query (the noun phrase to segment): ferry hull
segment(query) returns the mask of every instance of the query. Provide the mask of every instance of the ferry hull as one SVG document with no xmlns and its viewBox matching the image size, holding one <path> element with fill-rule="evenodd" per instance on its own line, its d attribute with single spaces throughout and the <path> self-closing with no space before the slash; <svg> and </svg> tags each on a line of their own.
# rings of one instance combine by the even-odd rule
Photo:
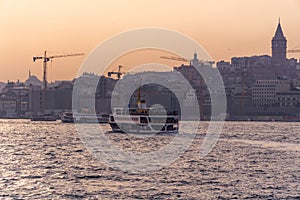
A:
<svg viewBox="0 0 300 200">
<path fill-rule="evenodd" d="M 128 126 L 128 124 L 123 124 L 119 125 L 123 128 L 120 128 L 116 122 L 109 122 L 109 126 L 110 125 L 113 132 L 127 133 L 136 134 L 150 134 L 169 133 L 178 133 L 178 128 L 173 126 L 174 125 L 165 125 L 164 128 L 163 128 L 159 130 L 153 130 L 155 129 L 151 128 L 151 125 L 142 125 Z"/>
<path fill-rule="evenodd" d="M 82 118 L 78 119 L 73 120 L 77 123 L 99 123 L 101 124 L 108 123 L 108 119 L 93 119 L 85 118 Z"/>
</svg>

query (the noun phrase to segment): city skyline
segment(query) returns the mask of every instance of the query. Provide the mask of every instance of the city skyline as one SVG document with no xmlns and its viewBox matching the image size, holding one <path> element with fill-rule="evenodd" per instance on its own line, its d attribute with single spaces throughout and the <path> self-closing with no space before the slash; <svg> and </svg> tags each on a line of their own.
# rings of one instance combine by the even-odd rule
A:
<svg viewBox="0 0 300 200">
<path fill-rule="evenodd" d="M 19 79 L 22 81 L 27 79 L 29 70 L 40 79 L 42 79 L 42 62 L 32 63 L 32 56 L 41 56 L 44 50 L 48 50 L 50 54 L 77 53 L 84 52 L 86 56 L 53 60 L 52 68 L 49 62 L 49 80 L 69 80 L 74 78 L 81 63 L 95 46 L 114 35 L 135 28 L 152 26 L 176 30 L 193 38 L 204 47 L 215 61 L 228 60 L 232 57 L 259 55 L 271 55 L 271 47 L 270 42 L 276 29 L 279 16 L 281 20 L 281 24 L 288 42 L 288 50 L 300 45 L 297 16 L 300 15 L 296 10 L 300 7 L 300 3 L 293 0 L 283 2 L 263 1 L 242 1 L 231 0 L 226 2 L 206 1 L 195 1 L 175 3 L 170 1 L 162 2 L 155 1 L 149 5 L 137 1 L 130 4 L 126 2 L 114 2 L 107 1 L 83 3 L 82 1 L 69 1 L 61 2 L 55 1 L 50 4 L 34 1 L 27 2 L 5 1 L 0 1 L 1 19 L 4 28 L 3 35 L 0 40 L 3 45 L 1 49 L 0 64 L 1 76 L 0 81 L 15 80 Z M 160 60 L 159 62 L 175 66 L 179 63 Z M 299 54 L 288 54 L 289 58 L 294 57 L 299 59 Z M 127 61 L 126 66 L 134 62 Z M 44 5 L 47 9 L 42 9 Z M 155 53 L 155 58 L 159 58 Z M 155 59 L 151 57 L 147 60 Z"/>
</svg>

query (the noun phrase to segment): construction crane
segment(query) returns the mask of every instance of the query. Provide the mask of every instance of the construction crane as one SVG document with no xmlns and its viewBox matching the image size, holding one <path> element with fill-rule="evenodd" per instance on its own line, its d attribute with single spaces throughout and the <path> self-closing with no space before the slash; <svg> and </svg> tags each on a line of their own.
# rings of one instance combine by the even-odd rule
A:
<svg viewBox="0 0 300 200">
<path fill-rule="evenodd" d="M 121 68 L 124 67 L 120 65 L 118 66 L 118 70 L 119 71 L 115 72 L 114 71 L 108 72 L 108 77 L 111 77 L 113 75 L 117 75 L 117 79 L 119 80 L 123 74 L 126 74 L 123 72 L 121 72 Z"/>
<path fill-rule="evenodd" d="M 300 53 L 300 49 L 292 49 L 290 50 L 286 51 L 289 53 Z"/>
<path fill-rule="evenodd" d="M 187 59 L 182 57 L 172 56 L 160 56 L 161 59 L 165 59 L 178 61 L 185 62 L 190 62 L 194 59 Z M 216 62 L 212 61 L 202 60 L 197 60 L 200 61 L 202 63 L 214 64 Z"/>
<path fill-rule="evenodd" d="M 300 46 L 297 46 L 289 50 L 287 50 L 287 53 L 300 53 Z"/>
<path fill-rule="evenodd" d="M 33 62 L 34 62 L 39 59 L 43 59 L 43 88 L 46 89 L 47 89 L 47 62 L 52 61 L 53 58 L 59 58 L 73 56 L 80 56 L 84 55 L 83 53 L 73 54 L 57 55 L 51 56 L 47 56 L 47 51 L 44 51 L 44 56 L 41 56 L 33 57 Z"/>
<path fill-rule="evenodd" d="M 173 60 L 185 62 L 188 62 L 188 60 L 182 57 L 170 56 L 161 56 L 160 58 L 164 59 Z"/>
</svg>

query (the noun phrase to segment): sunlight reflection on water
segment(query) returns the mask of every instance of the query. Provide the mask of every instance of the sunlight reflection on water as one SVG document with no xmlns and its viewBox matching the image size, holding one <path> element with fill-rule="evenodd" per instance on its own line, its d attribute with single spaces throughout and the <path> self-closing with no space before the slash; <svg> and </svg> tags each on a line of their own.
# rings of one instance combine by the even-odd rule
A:
<svg viewBox="0 0 300 200">
<path fill-rule="evenodd" d="M 92 198 L 125 199 L 138 199 L 142 198 L 151 199 L 157 198 L 180 199 L 246 198 L 263 199 L 294 199 L 299 198 L 300 184 L 299 158 L 300 154 L 299 148 L 300 142 L 300 123 L 226 122 L 221 138 L 212 152 L 202 159 L 199 158 L 199 151 L 207 126 L 207 122 L 201 122 L 199 133 L 188 151 L 169 166 L 157 171 L 136 174 L 119 171 L 106 166 L 96 159 L 88 152 L 76 133 L 75 125 L 71 124 L 62 124 L 58 122 L 31 122 L 27 120 L 0 120 L 0 149 L 2 153 L 0 160 L 1 175 L 0 180 L 0 198 L 10 199 L 27 198 L 46 199 Z M 143 152 L 152 151 L 166 144 L 172 139 L 173 135 L 162 135 L 144 138 L 116 133 L 108 133 L 107 136 L 114 145 L 127 150 Z M 101 125 L 105 130 L 110 131 L 109 125 Z"/>
</svg>

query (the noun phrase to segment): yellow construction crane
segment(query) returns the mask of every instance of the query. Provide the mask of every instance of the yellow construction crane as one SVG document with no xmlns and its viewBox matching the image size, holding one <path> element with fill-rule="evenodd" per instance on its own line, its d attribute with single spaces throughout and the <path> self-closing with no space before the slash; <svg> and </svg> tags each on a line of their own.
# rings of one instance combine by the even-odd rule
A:
<svg viewBox="0 0 300 200">
<path fill-rule="evenodd" d="M 114 71 L 108 72 L 108 77 L 111 77 L 113 75 L 117 75 L 118 80 L 122 77 L 120 76 L 126 73 L 122 72 L 121 73 L 121 68 L 124 67 L 120 65 L 118 66 L 118 70 L 119 71 L 115 72 Z"/>
<path fill-rule="evenodd" d="M 80 56 L 84 55 L 83 53 L 73 54 L 57 55 L 51 56 L 47 56 L 47 51 L 44 51 L 44 56 L 41 56 L 33 57 L 33 62 L 34 62 L 38 59 L 43 59 L 43 88 L 46 89 L 47 89 L 47 62 L 51 61 L 53 58 L 57 58 L 73 56 Z"/>
</svg>

